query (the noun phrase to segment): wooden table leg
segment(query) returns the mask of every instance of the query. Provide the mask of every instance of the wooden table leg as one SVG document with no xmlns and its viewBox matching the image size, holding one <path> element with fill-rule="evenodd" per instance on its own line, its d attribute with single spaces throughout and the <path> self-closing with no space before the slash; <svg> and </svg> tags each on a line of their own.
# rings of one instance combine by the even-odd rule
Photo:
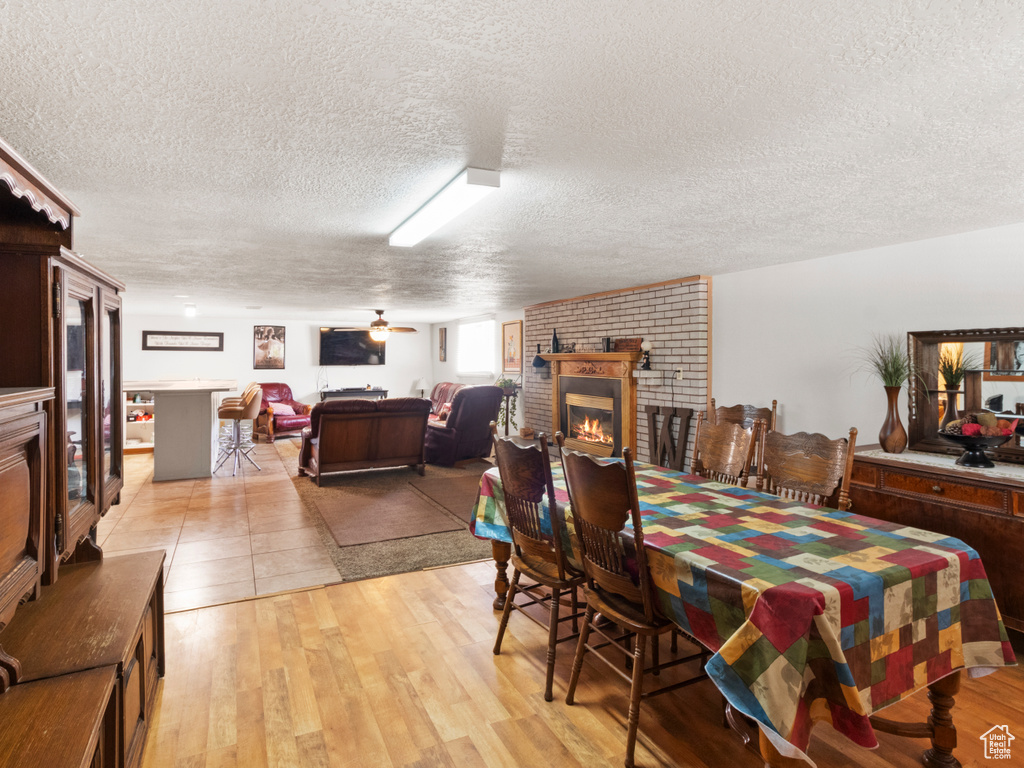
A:
<svg viewBox="0 0 1024 768">
<path fill-rule="evenodd" d="M 932 746 L 923 753 L 922 758 L 925 766 L 929 768 L 958 768 L 962 764 L 952 755 L 957 743 L 957 736 L 951 713 L 952 708 L 955 702 L 954 697 L 960 690 L 961 672 L 958 671 L 928 686 L 929 691 L 928 695 L 932 708 L 928 723 L 932 730 L 931 740 Z"/>
<path fill-rule="evenodd" d="M 870 718 L 876 730 L 904 737 L 915 738 L 930 738 L 932 747 L 923 752 L 922 761 L 927 768 L 960 768 L 961 764 L 952 754 L 957 744 L 957 736 L 951 713 L 955 701 L 954 697 L 959 692 L 961 675 L 960 670 L 928 686 L 928 697 L 933 706 L 927 723 L 907 723 L 897 722 L 878 717 Z M 770 741 L 760 732 L 760 752 L 767 765 L 773 768 L 787 768 L 800 765 L 802 761 L 781 756 Z"/>
<path fill-rule="evenodd" d="M 765 761 L 766 766 L 770 768 L 799 768 L 808 764 L 805 761 L 794 758 L 786 757 L 781 755 L 769 739 L 765 736 L 763 731 L 758 728 L 759 738 L 759 744 L 761 755 Z"/>
<path fill-rule="evenodd" d="M 507 574 L 507 568 L 511 553 L 511 543 L 492 540 L 492 558 L 494 559 L 497 573 L 494 585 L 496 597 L 493 603 L 494 611 L 503 610 L 509 585 Z"/>
</svg>

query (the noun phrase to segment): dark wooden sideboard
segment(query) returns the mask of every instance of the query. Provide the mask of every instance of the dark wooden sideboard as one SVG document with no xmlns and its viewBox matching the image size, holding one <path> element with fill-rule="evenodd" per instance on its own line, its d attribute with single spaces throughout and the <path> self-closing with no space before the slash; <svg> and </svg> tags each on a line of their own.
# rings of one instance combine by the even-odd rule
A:
<svg viewBox="0 0 1024 768">
<path fill-rule="evenodd" d="M 997 465 L 994 470 L 960 468 L 955 465 L 955 457 L 907 453 L 898 458 L 882 455 L 875 445 L 858 452 L 854 459 L 850 488 L 852 512 L 959 538 L 979 553 L 1007 628 L 1024 632 L 1024 580 L 1021 576 L 1024 559 L 1024 471 L 1012 465 Z"/>
<path fill-rule="evenodd" d="M 143 746 L 156 704 L 157 684 L 164 671 L 163 550 L 105 557 L 100 561 L 65 566 L 58 584 L 45 588 L 42 597 L 21 607 L 14 620 L 0 634 L 2 649 L 18 661 L 18 682 L 10 690 L 98 667 L 109 667 L 115 674 L 117 736 L 112 751 L 120 768 L 135 768 L 141 764 Z"/>
<path fill-rule="evenodd" d="M 116 768 L 118 740 L 117 695 L 115 689 L 116 669 L 107 666 L 15 686 L 0 697 L 0 766 L 44 766 L 48 768 Z"/>
</svg>

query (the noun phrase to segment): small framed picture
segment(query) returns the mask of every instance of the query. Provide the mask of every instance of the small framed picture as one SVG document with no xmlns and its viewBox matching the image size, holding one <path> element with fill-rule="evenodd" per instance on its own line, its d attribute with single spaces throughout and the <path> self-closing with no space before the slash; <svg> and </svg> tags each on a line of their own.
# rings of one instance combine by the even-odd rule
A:
<svg viewBox="0 0 1024 768">
<path fill-rule="evenodd" d="M 439 328 L 439 362 L 446 362 L 446 327 Z"/>
<path fill-rule="evenodd" d="M 502 322 L 502 373 L 512 373 L 521 374 L 523 365 L 522 342 L 523 325 L 522 321 Z"/>
<path fill-rule="evenodd" d="M 254 370 L 285 369 L 285 326 L 258 325 L 254 327 Z"/>
</svg>

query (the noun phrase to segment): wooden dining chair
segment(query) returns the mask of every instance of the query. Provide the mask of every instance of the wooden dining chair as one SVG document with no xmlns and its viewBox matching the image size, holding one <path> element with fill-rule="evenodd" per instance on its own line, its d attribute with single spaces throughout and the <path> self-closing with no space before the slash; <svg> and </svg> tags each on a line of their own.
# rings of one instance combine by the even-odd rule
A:
<svg viewBox="0 0 1024 768">
<path fill-rule="evenodd" d="M 711 406 L 708 420 L 715 424 L 726 423 L 739 423 L 744 429 L 749 428 L 755 419 L 761 419 L 765 421 L 769 430 L 776 430 L 777 408 L 777 400 L 773 400 L 770 408 L 744 404 L 729 406 L 716 406 L 715 398 L 711 398 Z"/>
<path fill-rule="evenodd" d="M 561 433 L 556 433 L 570 499 L 570 506 L 586 578 L 583 590 L 587 603 L 584 621 L 578 642 L 566 699 L 572 706 L 585 655 L 591 652 L 631 685 L 628 711 L 625 767 L 633 767 L 641 700 L 691 684 L 704 678 L 703 663 L 708 656 L 695 639 L 686 636 L 700 651 L 660 663 L 658 637 L 679 628 L 657 610 L 653 583 L 648 569 L 631 450 L 623 448 L 623 462 L 603 462 L 590 455 L 565 449 Z M 701 658 L 701 672 L 684 680 L 647 691 L 643 690 L 645 672 L 659 674 L 662 669 Z M 623 657 L 633 660 L 631 674 L 627 675 L 621 668 Z M 651 642 L 651 667 L 645 667 L 648 638 Z M 622 535 L 628 524 L 633 541 L 627 544 Z M 591 644 L 591 633 L 599 635 L 603 642 Z M 606 622 L 613 624 L 617 630 L 612 630 Z"/>
<path fill-rule="evenodd" d="M 544 623 L 527 610 L 529 606 L 548 604 L 548 640 L 545 700 L 551 702 L 557 644 L 576 639 L 579 634 L 578 587 L 583 583 L 583 576 L 570 567 L 564 551 L 562 536 L 563 524 L 556 513 L 555 498 L 546 434 L 540 433 L 536 445 L 523 446 L 516 443 L 514 438 L 502 438 L 497 433 L 497 425 L 490 422 L 496 462 L 500 473 L 507 517 L 513 540 L 514 549 L 510 559 L 514 569 L 508 590 L 493 651 L 498 656 L 511 611 L 515 609 L 543 627 Z M 571 615 L 559 617 L 560 601 L 564 591 L 569 591 Z M 572 633 L 558 638 L 558 626 L 564 621 L 572 621 Z M 550 525 L 545 526 L 542 504 L 547 495 Z M 528 597 L 523 603 L 516 603 L 514 599 L 519 591 Z M 531 584 L 520 584 L 522 574 L 533 580 Z"/>
<path fill-rule="evenodd" d="M 747 429 L 737 423 L 707 423 L 700 412 L 697 417 L 693 456 L 689 473 L 726 483 L 741 485 L 746 483 L 752 467 L 759 467 L 760 436 L 766 427 L 763 419 L 755 419 Z"/>
<path fill-rule="evenodd" d="M 649 463 L 683 472 L 685 468 L 685 456 L 690 423 L 693 412 L 691 408 L 652 405 L 647 405 L 645 409 L 648 416 L 648 443 L 650 451 Z M 678 418 L 678 439 L 673 439 L 674 423 Z M 657 420 L 661 417 L 660 430 Z"/>
<path fill-rule="evenodd" d="M 851 427 L 848 438 L 832 440 L 821 434 L 801 432 L 790 435 L 768 430 L 762 437 L 761 470 L 758 474 L 758 490 L 792 500 L 833 507 L 845 511 L 851 507 L 848 490 L 855 448 L 857 429 Z"/>
</svg>

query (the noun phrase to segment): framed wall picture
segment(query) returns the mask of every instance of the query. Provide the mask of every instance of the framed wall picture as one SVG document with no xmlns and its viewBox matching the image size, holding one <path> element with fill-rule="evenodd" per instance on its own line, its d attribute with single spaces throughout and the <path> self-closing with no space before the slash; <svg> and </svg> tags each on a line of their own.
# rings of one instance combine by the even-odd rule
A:
<svg viewBox="0 0 1024 768">
<path fill-rule="evenodd" d="M 1024 378 L 1024 340 L 985 342 L 983 381 L 990 381 L 1021 382 Z"/>
<path fill-rule="evenodd" d="M 443 327 L 439 329 L 439 362 L 446 362 L 446 328 Z"/>
<path fill-rule="evenodd" d="M 258 325 L 254 327 L 254 360 L 253 367 L 258 370 L 279 369 L 285 369 L 285 326 Z"/>
<path fill-rule="evenodd" d="M 522 321 L 502 322 L 502 334 L 501 338 L 502 348 L 502 373 L 512 373 L 521 374 L 523 362 L 522 343 L 523 325 Z"/>
<path fill-rule="evenodd" d="M 220 332 L 153 331 L 143 331 L 142 332 L 142 350 L 179 351 L 224 351 L 224 334 Z"/>
</svg>

